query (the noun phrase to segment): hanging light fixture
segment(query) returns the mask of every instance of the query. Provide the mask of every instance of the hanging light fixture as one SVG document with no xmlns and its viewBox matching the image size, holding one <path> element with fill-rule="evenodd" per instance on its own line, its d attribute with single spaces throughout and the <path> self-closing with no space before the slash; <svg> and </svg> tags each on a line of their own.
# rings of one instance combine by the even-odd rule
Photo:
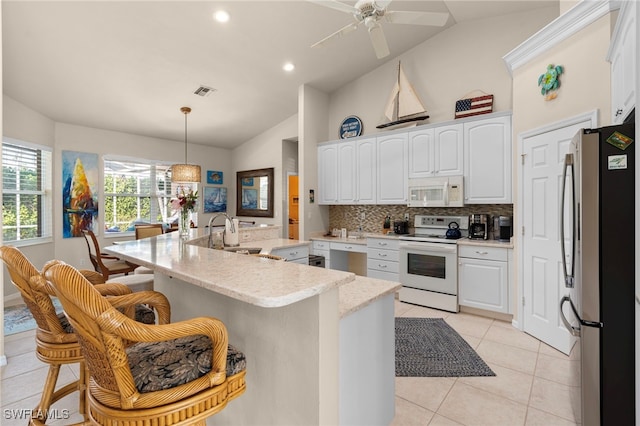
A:
<svg viewBox="0 0 640 426">
<path fill-rule="evenodd" d="M 191 108 L 187 107 L 181 107 L 180 110 L 185 116 L 185 164 L 174 164 L 171 168 L 171 178 L 172 182 L 195 182 L 200 183 L 201 179 L 201 167 L 198 165 L 187 164 L 187 115 L 191 112 Z"/>
</svg>

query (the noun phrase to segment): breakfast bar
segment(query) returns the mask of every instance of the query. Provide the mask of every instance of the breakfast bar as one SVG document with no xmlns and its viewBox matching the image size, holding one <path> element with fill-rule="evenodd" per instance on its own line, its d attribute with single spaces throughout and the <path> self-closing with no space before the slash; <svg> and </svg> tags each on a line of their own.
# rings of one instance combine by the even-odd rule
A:
<svg viewBox="0 0 640 426">
<path fill-rule="evenodd" d="M 228 329 L 230 342 L 245 353 L 247 360 L 247 391 L 207 422 L 214 424 L 296 425 L 319 424 L 389 424 L 394 415 L 394 325 L 393 302 L 399 283 L 358 277 L 350 273 L 207 248 L 202 243 L 205 230 L 194 229 L 189 241 L 182 241 L 176 233 L 109 246 L 108 251 L 122 258 L 153 269 L 155 290 L 164 293 L 171 302 L 172 322 L 200 316 L 213 316 L 223 321 Z M 246 246 L 263 248 L 263 253 L 279 248 L 309 245 L 308 241 L 276 240 L 242 242 Z M 376 351 L 375 364 L 371 365 L 371 351 Z M 358 370 L 359 358 L 367 368 Z M 376 408 L 373 418 L 370 407 Z"/>
</svg>

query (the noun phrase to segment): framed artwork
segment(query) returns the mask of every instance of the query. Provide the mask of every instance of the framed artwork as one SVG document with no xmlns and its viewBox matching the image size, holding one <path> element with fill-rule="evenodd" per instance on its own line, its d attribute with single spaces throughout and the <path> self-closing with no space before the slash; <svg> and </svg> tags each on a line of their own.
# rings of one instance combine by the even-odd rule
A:
<svg viewBox="0 0 640 426">
<path fill-rule="evenodd" d="M 225 212 L 227 211 L 227 187 L 204 187 L 203 189 L 204 193 L 203 197 L 204 203 L 204 213 Z"/>
<path fill-rule="evenodd" d="M 62 179 L 63 187 L 62 194 L 63 238 L 82 237 L 82 230 L 92 230 L 97 234 L 98 200 L 98 154 L 69 151 L 62 151 Z"/>
<path fill-rule="evenodd" d="M 241 179 L 242 185 L 243 186 L 254 186 L 253 177 L 246 177 Z"/>
<path fill-rule="evenodd" d="M 242 189 L 242 203 L 241 207 L 244 209 L 257 209 L 257 189 Z"/>
<path fill-rule="evenodd" d="M 207 171 L 207 184 L 223 184 L 223 172 L 221 171 Z"/>
</svg>

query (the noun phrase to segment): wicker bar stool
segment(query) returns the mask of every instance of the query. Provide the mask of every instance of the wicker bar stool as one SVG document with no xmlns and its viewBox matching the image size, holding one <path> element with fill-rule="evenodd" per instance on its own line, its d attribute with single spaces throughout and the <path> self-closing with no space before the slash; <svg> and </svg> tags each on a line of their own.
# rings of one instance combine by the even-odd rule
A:
<svg viewBox="0 0 640 426">
<path fill-rule="evenodd" d="M 78 271 L 69 265 L 59 263 L 43 267 L 43 274 L 61 301 L 68 319 L 78 334 L 90 375 L 88 391 L 89 418 L 93 424 L 111 426 L 124 424 L 173 425 L 205 425 L 206 418 L 222 410 L 228 402 L 245 392 L 246 361 L 243 354 L 228 344 L 227 330 L 223 323 L 215 318 L 201 317 L 166 325 L 146 325 L 137 323 L 113 308 L 89 283 Z"/>
<path fill-rule="evenodd" d="M 142 225 L 135 225 L 135 240 L 146 238 L 148 238 L 164 234 L 164 228 L 162 224 L 146 224 Z M 134 274 L 152 274 L 154 273 L 153 269 L 143 266 L 139 266 L 134 270 Z"/>
<path fill-rule="evenodd" d="M 63 314 L 57 314 L 51 298 L 51 292 L 37 283 L 40 273 L 18 248 L 7 246 L 0 246 L 0 256 L 7 268 L 12 282 L 19 290 L 22 298 L 36 322 L 36 355 L 39 360 L 50 365 L 38 406 L 32 412 L 37 416 L 31 419 L 31 424 L 42 425 L 47 421 L 46 414 L 52 404 L 75 391 L 79 391 L 79 412 L 86 417 L 86 400 L 85 396 L 86 380 L 84 362 L 77 336 Z M 133 297 L 130 287 L 120 284 L 105 284 L 102 275 L 93 271 L 80 271 L 99 294 L 114 296 L 111 301 L 131 316 L 140 306 L 140 314 L 148 318 L 148 309 L 141 307 L 141 303 L 153 304 L 158 310 L 159 323 L 168 322 L 170 317 L 169 304 L 165 297 L 159 293 L 151 296 L 147 293 L 140 293 Z M 79 379 L 57 390 L 56 385 L 61 365 L 79 363 Z M 123 297 L 131 297 L 128 303 Z"/>
</svg>

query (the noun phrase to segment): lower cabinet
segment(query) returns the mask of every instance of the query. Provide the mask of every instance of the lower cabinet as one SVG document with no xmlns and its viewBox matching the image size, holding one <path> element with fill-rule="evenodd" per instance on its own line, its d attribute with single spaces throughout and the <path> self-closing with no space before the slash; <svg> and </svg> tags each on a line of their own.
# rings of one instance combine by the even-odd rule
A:
<svg viewBox="0 0 640 426">
<path fill-rule="evenodd" d="M 309 255 L 309 246 L 305 245 L 303 246 L 284 247 L 272 250 L 269 254 L 282 257 L 286 259 L 286 261 L 296 263 L 308 265 L 309 261 L 308 257 Z"/>
<path fill-rule="evenodd" d="M 512 250 L 508 248 L 479 246 L 468 246 L 460 245 L 458 253 L 458 276 L 459 288 L 458 293 L 459 305 L 503 313 L 512 313 L 509 297 L 510 277 L 510 259 L 512 255 Z"/>
<path fill-rule="evenodd" d="M 384 238 L 367 238 L 367 276 L 373 278 L 382 279 L 392 281 L 399 282 L 399 240 Z"/>
<path fill-rule="evenodd" d="M 325 258 L 325 269 L 330 269 L 330 242 L 324 241 L 319 241 L 317 240 L 312 242 L 312 254 L 322 256 Z"/>
</svg>

